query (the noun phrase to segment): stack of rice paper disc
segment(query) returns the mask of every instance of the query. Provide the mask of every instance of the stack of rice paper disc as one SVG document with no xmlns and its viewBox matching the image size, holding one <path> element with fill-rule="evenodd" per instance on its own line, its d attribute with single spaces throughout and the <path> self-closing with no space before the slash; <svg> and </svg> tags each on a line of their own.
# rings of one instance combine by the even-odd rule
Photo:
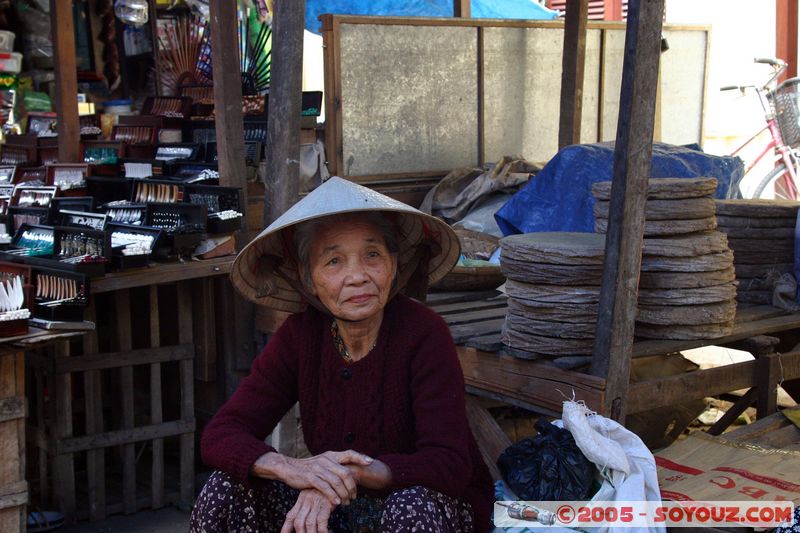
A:
<svg viewBox="0 0 800 533">
<path fill-rule="evenodd" d="M 712 197 L 718 185 L 715 178 L 664 178 L 649 180 L 645 212 L 645 223 L 635 336 L 647 338 L 684 340 L 720 338 L 732 333 L 736 309 L 736 285 L 733 258 L 726 235 L 716 230 L 716 204 Z M 597 232 L 604 232 L 607 227 L 611 182 L 598 182 L 591 188 L 596 200 L 594 209 Z"/>
<path fill-rule="evenodd" d="M 604 259 L 605 239 L 603 235 L 583 233 L 554 232 L 513 235 L 501 240 L 501 267 L 507 278 L 508 311 L 502 331 L 502 340 L 515 356 L 525 358 L 555 357 L 591 354 L 596 330 L 599 296 Z"/>
<path fill-rule="evenodd" d="M 729 245 L 734 254 L 734 264 L 738 286 L 737 300 L 743 303 L 764 304 L 771 304 L 773 290 L 776 282 L 785 274 L 794 273 L 794 249 L 796 220 L 800 202 L 771 200 L 716 200 L 716 210 L 719 230 L 727 234 Z"/>
<path fill-rule="evenodd" d="M 714 230 L 716 225 L 713 195 L 717 186 L 717 180 L 713 178 L 686 179 L 682 178 L 649 179 L 645 215 L 644 237 L 675 235 Z M 593 183 L 592 193 L 596 201 L 594 208 L 595 222 L 595 232 L 604 234 L 607 232 L 609 207 L 611 192 L 611 181 Z M 681 200 L 687 200 L 677 204 Z"/>
</svg>

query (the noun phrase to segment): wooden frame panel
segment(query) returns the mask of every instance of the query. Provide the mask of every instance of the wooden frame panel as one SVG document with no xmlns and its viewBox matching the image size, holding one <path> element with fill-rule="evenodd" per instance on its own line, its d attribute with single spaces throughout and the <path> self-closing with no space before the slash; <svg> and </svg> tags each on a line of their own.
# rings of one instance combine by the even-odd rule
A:
<svg viewBox="0 0 800 533">
<path fill-rule="evenodd" d="M 514 152 L 533 159 L 546 160 L 558 150 L 558 110 L 544 122 L 547 126 L 543 128 L 536 107 L 548 116 L 558 109 L 560 82 L 550 68 L 543 68 L 543 76 L 529 82 L 546 98 L 534 96 L 525 101 L 532 104 L 524 106 L 517 101 L 517 113 L 507 113 L 499 120 L 491 103 L 498 98 L 491 87 L 498 86 L 509 92 L 515 83 L 498 84 L 497 79 L 521 78 L 513 69 L 534 73 L 518 66 L 523 62 L 541 62 L 543 55 L 523 52 L 509 61 L 507 53 L 505 74 L 497 72 L 498 66 L 491 56 L 491 35 L 507 30 L 523 30 L 528 34 L 546 35 L 553 30 L 563 30 L 564 21 L 542 21 L 463 19 L 440 19 L 327 15 L 322 17 L 325 63 L 326 137 L 329 171 L 360 183 L 406 178 L 443 176 L 454 167 L 492 162 L 502 155 Z M 366 169 L 348 165 L 346 150 L 360 158 L 371 156 L 367 150 L 360 153 L 348 149 L 348 106 L 352 99 L 342 87 L 343 77 L 361 77 L 360 83 L 366 86 L 374 81 L 354 70 L 351 64 L 342 65 L 342 34 L 364 24 L 371 28 L 361 28 L 361 33 L 380 32 L 391 26 L 454 28 L 476 28 L 475 36 L 477 52 L 473 85 L 467 91 L 470 97 L 463 101 L 457 115 L 472 123 L 476 116 L 475 134 L 469 140 L 477 145 L 477 157 L 467 157 L 459 164 L 444 168 L 420 163 L 416 171 L 410 165 L 392 168 L 376 158 L 374 164 Z M 622 35 L 626 24 L 619 22 L 591 22 L 587 24 L 588 31 L 581 128 L 581 141 L 587 143 L 613 139 L 616 128 L 616 114 L 619 85 L 605 63 L 615 48 L 610 46 L 606 34 L 610 31 Z M 531 143 L 518 142 L 497 145 L 496 137 L 506 135 L 509 128 L 520 130 L 520 123 L 530 130 Z M 669 32 L 693 31 L 706 33 L 711 29 L 707 26 L 691 25 L 668 25 Z M 560 71 L 562 49 L 559 41 L 553 48 L 556 67 Z M 541 82 L 552 78 L 554 82 L 547 92 L 541 89 Z M 361 135 L 371 127 L 362 119 L 362 127 L 353 129 Z M 702 115 L 699 124 L 691 127 L 702 135 Z M 452 51 L 448 56 L 451 61 L 458 61 L 458 54 Z M 706 36 L 706 47 L 702 55 L 707 64 L 708 40 Z M 359 101 L 360 109 L 368 109 L 367 103 Z M 419 159 L 419 151 L 410 150 L 414 157 Z M 702 94 L 700 106 L 702 111 L 705 98 Z M 399 149 L 406 147 L 402 141 L 398 141 Z M 617 47 L 617 53 L 621 59 L 622 49 Z M 392 69 L 375 69 L 377 73 Z M 440 87 L 439 93 L 446 91 L 446 87 Z M 516 102 L 512 93 L 509 101 Z M 381 120 L 376 120 L 377 127 L 381 126 Z M 705 72 L 701 81 L 705 86 Z M 470 98 L 477 93 L 477 101 Z M 665 116 L 670 116 L 666 105 Z"/>
</svg>

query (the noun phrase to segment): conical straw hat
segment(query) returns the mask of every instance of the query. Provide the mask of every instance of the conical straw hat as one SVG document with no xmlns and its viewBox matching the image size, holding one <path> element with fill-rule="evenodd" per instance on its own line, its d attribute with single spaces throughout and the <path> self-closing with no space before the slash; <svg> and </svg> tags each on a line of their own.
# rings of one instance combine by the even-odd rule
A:
<svg viewBox="0 0 800 533">
<path fill-rule="evenodd" d="M 430 247 L 431 255 L 428 265 L 428 283 L 432 284 L 446 275 L 458 261 L 460 250 L 458 238 L 448 224 L 439 219 L 370 189 L 338 177 L 332 177 L 294 205 L 265 229 L 239 253 L 232 267 L 231 281 L 242 295 L 257 304 L 288 312 L 299 312 L 305 309 L 307 302 L 298 289 L 302 285 L 298 273 L 296 254 L 293 241 L 293 227 L 299 223 L 327 216 L 346 213 L 380 211 L 394 224 L 398 231 L 398 290 L 402 290 L 412 271 L 417 268 L 418 250 L 426 244 Z"/>
</svg>

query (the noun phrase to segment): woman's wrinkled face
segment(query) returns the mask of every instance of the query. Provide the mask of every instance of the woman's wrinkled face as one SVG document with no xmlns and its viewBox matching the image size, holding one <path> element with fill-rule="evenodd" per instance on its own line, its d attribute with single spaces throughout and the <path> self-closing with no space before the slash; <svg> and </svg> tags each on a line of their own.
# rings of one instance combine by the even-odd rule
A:
<svg viewBox="0 0 800 533">
<path fill-rule="evenodd" d="M 351 321 L 362 321 L 379 315 L 387 303 L 397 268 L 396 256 L 390 253 L 380 230 L 367 220 L 350 219 L 324 226 L 317 230 L 309 250 L 309 266 L 313 292 L 321 302 L 336 318 Z"/>
</svg>

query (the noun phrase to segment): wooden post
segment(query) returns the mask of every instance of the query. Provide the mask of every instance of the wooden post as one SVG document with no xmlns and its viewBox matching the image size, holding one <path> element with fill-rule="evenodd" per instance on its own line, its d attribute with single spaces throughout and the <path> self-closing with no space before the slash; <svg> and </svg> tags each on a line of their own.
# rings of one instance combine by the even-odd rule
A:
<svg viewBox="0 0 800 533">
<path fill-rule="evenodd" d="M 80 132 L 77 97 L 77 70 L 73 16 L 73 0 L 50 0 L 51 24 L 51 31 L 54 57 L 55 77 L 55 93 L 54 97 L 57 116 L 59 163 L 75 163 L 80 162 Z"/>
<path fill-rule="evenodd" d="M 797 72 L 798 28 L 798 4 L 797 0 L 776 0 L 776 57 L 785 60 L 788 64 L 788 68 L 782 75 L 781 80 L 796 76 Z"/>
<path fill-rule="evenodd" d="M 272 68 L 266 153 L 267 167 L 265 194 L 264 225 L 268 225 L 297 201 L 299 197 L 299 146 L 302 88 L 303 33 L 305 10 L 305 0 L 274 0 L 273 29 Z"/>
<path fill-rule="evenodd" d="M 583 92 L 584 70 L 586 50 L 586 38 L 588 14 L 588 0 L 567 0 L 566 7 L 562 62 L 562 71 L 559 134 L 559 149 L 569 145 L 580 143 Z"/>
<path fill-rule="evenodd" d="M 454 8 L 454 17 L 459 18 L 471 18 L 471 0 L 453 0 Z"/>
<path fill-rule="evenodd" d="M 246 176 L 241 78 L 231 72 L 231 66 L 238 70 L 239 58 L 238 23 L 236 2 L 228 0 L 210 0 L 211 33 L 213 56 L 212 62 L 216 136 L 220 185 L 242 188 L 244 200 L 241 205 L 244 215 L 243 220 L 246 228 L 247 185 Z M 244 236 L 245 230 L 237 235 Z M 245 243 L 239 242 L 240 247 Z"/>
<path fill-rule="evenodd" d="M 613 182 L 598 319 L 591 373 L 606 378 L 605 414 L 618 421 L 624 421 L 629 379 L 644 226 L 644 209 L 651 162 L 657 75 L 659 66 L 662 20 L 664 0 L 631 0 L 629 4 L 617 134 L 613 163 Z"/>
</svg>

